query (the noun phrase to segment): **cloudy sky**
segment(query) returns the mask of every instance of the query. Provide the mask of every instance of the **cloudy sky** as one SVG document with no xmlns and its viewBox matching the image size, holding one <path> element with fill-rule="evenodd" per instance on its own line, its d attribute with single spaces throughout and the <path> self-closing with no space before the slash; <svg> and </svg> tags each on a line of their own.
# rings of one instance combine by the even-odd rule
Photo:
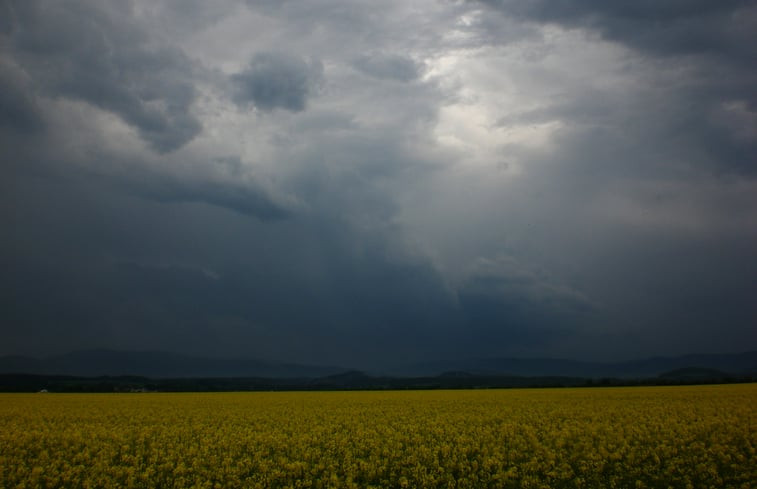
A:
<svg viewBox="0 0 757 489">
<path fill-rule="evenodd" d="M 44 355 L 95 347 L 176 352 L 369 367 L 435 359 L 488 356 L 546 356 L 606 360 L 689 353 L 738 352 L 757 347 L 757 2 L 746 0 L 601 1 L 597 0 L 386 1 L 164 0 L 0 0 L 0 354 Z"/>
</svg>

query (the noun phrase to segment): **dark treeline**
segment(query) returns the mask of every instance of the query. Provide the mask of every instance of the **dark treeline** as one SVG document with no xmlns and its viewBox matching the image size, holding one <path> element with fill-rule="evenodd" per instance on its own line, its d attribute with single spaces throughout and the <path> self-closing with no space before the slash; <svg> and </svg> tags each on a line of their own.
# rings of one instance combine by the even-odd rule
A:
<svg viewBox="0 0 757 489">
<path fill-rule="evenodd" d="M 20 374 L 0 374 L 0 392 L 216 392 L 241 391 L 292 391 L 454 389 L 577 387 L 676 385 L 683 385 L 757 382 L 757 375 L 733 375 L 684 369 L 652 378 L 630 379 L 606 378 L 598 379 L 552 376 L 547 377 L 485 376 L 470 374 L 463 372 L 452 372 L 432 377 L 374 377 L 356 371 L 317 379 L 225 378 L 189 378 L 155 379 L 145 377 L 127 376 L 82 377 Z"/>
</svg>

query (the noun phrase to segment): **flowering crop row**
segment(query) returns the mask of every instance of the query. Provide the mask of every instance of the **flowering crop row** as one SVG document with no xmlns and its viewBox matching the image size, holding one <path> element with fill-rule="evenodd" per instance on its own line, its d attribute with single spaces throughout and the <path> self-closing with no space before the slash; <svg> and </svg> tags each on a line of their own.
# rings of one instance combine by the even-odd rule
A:
<svg viewBox="0 0 757 489">
<path fill-rule="evenodd" d="M 0 487 L 36 488 L 49 487 L 345 488 L 372 487 L 517 488 L 645 487 L 654 488 L 757 487 L 757 385 L 727 386 L 575 389 L 381 392 L 165 394 L 0 394 Z"/>
</svg>

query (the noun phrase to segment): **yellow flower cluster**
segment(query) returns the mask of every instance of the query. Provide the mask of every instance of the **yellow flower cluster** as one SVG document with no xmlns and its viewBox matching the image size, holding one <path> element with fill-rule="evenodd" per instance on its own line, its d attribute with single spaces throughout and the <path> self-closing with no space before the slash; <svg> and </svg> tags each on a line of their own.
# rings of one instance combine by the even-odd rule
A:
<svg viewBox="0 0 757 489">
<path fill-rule="evenodd" d="M 200 488 L 497 488 L 658 488 L 757 487 L 757 384 L 727 386 L 461 391 L 169 394 L 0 394 L 0 488 L 31 488 L 189 487 Z"/>
</svg>

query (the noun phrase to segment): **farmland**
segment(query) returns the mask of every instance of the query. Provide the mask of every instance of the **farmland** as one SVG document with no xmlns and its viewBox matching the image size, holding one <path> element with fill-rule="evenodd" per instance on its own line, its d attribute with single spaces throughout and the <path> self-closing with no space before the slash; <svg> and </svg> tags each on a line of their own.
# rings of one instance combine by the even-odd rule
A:
<svg viewBox="0 0 757 489">
<path fill-rule="evenodd" d="M 646 387 L 627 388 L 424 391 L 166 394 L 0 394 L 0 487 L 258 487 L 262 488 L 413 487 L 501 488 L 582 487 L 729 487 L 754 488 L 757 482 L 757 384 L 720 386 Z"/>
</svg>

